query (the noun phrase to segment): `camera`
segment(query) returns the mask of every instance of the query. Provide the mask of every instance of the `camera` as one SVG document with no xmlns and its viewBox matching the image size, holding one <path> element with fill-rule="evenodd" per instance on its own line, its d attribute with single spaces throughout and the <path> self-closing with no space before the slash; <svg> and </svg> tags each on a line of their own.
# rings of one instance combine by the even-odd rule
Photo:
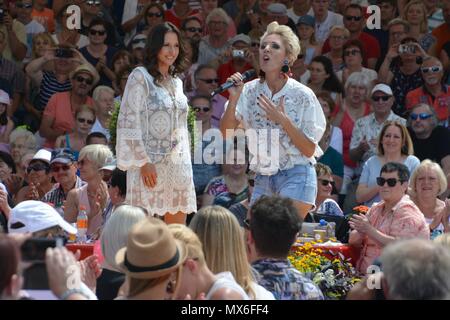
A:
<svg viewBox="0 0 450 320">
<path fill-rule="evenodd" d="M 72 58 L 73 56 L 73 51 L 71 49 L 67 48 L 57 48 L 55 52 L 55 57 L 60 58 Z"/>
<path fill-rule="evenodd" d="M 244 50 L 232 50 L 232 57 L 235 58 L 240 58 L 244 59 L 245 58 L 245 54 Z"/>
<path fill-rule="evenodd" d="M 399 46 L 399 54 L 406 53 L 414 54 L 416 50 L 416 47 L 413 45 L 409 45 L 403 44 Z"/>
<path fill-rule="evenodd" d="M 48 239 L 46 238 L 32 238 L 25 241 L 21 247 L 21 253 L 23 261 L 32 262 L 44 262 L 47 248 L 54 248 L 58 246 L 63 246 L 65 241 L 63 238 Z"/>
</svg>

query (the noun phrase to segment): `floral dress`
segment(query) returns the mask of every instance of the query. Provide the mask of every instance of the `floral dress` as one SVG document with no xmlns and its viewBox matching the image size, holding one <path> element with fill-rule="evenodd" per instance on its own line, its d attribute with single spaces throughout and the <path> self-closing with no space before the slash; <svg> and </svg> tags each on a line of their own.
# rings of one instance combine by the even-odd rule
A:
<svg viewBox="0 0 450 320">
<path fill-rule="evenodd" d="M 126 201 L 133 205 L 146 208 L 150 214 L 163 215 L 167 213 L 175 214 L 180 211 L 187 213 L 196 212 L 196 198 L 193 180 L 187 125 L 188 102 L 182 88 L 182 81 L 178 78 L 171 78 L 172 84 L 171 88 L 155 85 L 153 77 L 142 67 L 137 67 L 130 75 L 124 93 L 118 118 L 116 151 L 118 168 L 127 171 L 127 188 Z M 140 172 L 140 168 L 147 163 L 155 164 L 157 176 L 157 185 L 151 189 L 147 188 L 143 183 Z"/>
<path fill-rule="evenodd" d="M 390 85 L 392 89 L 395 99 L 395 103 L 392 109 L 396 114 L 400 116 L 404 116 L 406 111 L 405 102 L 406 97 L 407 93 L 417 88 L 422 86 L 424 83 L 419 66 L 414 74 L 409 75 L 405 75 L 401 70 L 397 63 L 395 66 L 390 69 L 393 74 L 393 78 Z"/>
</svg>

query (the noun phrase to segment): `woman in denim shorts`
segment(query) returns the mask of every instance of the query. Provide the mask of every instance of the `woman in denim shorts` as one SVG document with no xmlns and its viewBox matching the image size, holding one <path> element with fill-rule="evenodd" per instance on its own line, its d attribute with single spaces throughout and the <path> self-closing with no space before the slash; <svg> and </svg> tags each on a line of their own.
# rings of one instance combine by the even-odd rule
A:
<svg viewBox="0 0 450 320">
<path fill-rule="evenodd" d="M 321 107 L 312 90 L 288 76 L 290 67 L 297 58 L 300 51 L 300 45 L 298 39 L 289 27 L 273 22 L 268 26 L 262 38 L 259 52 L 260 78 L 249 82 L 244 85 L 242 76 L 239 72 L 234 74 L 227 80 L 235 82 L 235 86 L 229 89 L 230 96 L 228 106 L 221 120 L 221 131 L 225 135 L 227 129 L 235 129 L 239 126 L 243 127 L 249 140 L 249 148 L 253 158 L 250 164 L 250 169 L 257 173 L 252 199 L 252 203 L 262 195 L 278 194 L 293 200 L 302 219 L 314 206 L 317 190 L 317 181 L 314 166 L 316 157 L 320 156 L 322 152 L 318 144 L 325 130 L 326 120 Z M 269 154 L 263 148 L 270 148 Z M 266 141 L 271 140 L 270 146 Z M 257 141 L 251 140 L 257 137 Z"/>
</svg>

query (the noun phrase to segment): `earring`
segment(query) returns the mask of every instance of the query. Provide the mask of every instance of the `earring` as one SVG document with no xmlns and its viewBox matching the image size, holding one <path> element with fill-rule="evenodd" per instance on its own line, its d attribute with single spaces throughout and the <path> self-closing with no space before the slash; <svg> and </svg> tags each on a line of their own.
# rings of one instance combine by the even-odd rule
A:
<svg viewBox="0 0 450 320">
<path fill-rule="evenodd" d="M 289 63 L 288 59 L 285 59 L 283 62 L 283 67 L 282 65 L 281 72 L 284 73 L 288 73 L 289 71 Z"/>
</svg>

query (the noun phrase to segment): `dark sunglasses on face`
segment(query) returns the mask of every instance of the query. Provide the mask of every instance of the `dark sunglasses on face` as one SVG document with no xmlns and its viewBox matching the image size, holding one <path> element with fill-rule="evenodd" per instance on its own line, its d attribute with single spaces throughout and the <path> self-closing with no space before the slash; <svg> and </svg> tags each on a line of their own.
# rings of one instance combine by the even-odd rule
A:
<svg viewBox="0 0 450 320">
<path fill-rule="evenodd" d="M 135 39 L 130 42 L 133 44 L 137 44 L 143 42 L 141 43 L 146 43 L 146 39 Z"/>
<path fill-rule="evenodd" d="M 329 185 L 334 186 L 335 182 L 330 180 L 322 179 L 318 179 L 321 183 L 322 186 L 327 186 Z"/>
<path fill-rule="evenodd" d="M 442 69 L 441 66 L 433 66 L 431 67 L 422 67 L 421 70 L 423 73 L 438 73 L 443 70 Z"/>
<path fill-rule="evenodd" d="M 423 113 L 417 114 L 415 113 L 411 113 L 410 116 L 411 120 L 417 120 L 419 118 L 421 120 L 425 120 L 431 117 L 432 117 L 432 115 L 427 113 Z"/>
<path fill-rule="evenodd" d="M 378 102 L 382 100 L 383 101 L 385 102 L 389 100 L 390 96 L 384 95 L 386 96 L 374 96 L 371 98 L 374 102 Z"/>
<path fill-rule="evenodd" d="M 77 121 L 80 123 L 86 123 L 90 125 L 94 124 L 94 120 L 91 120 L 83 118 L 77 118 Z"/>
<path fill-rule="evenodd" d="M 88 85 L 92 85 L 93 84 L 93 80 L 90 78 L 85 78 L 81 76 L 76 76 L 75 79 L 77 82 L 82 83 L 84 82 L 85 83 Z"/>
<path fill-rule="evenodd" d="M 360 21 L 362 18 L 362 16 L 345 16 L 345 19 L 349 21 L 353 21 L 351 20 L 358 22 L 356 21 Z"/>
<path fill-rule="evenodd" d="M 197 112 L 203 111 L 204 112 L 208 112 L 212 109 L 211 108 L 206 106 L 207 107 L 202 107 L 198 106 L 200 107 L 193 107 L 194 111 Z"/>
<path fill-rule="evenodd" d="M 96 30 L 92 29 L 89 31 L 91 35 L 98 35 L 103 36 L 107 33 L 106 32 L 105 30 Z"/>
<path fill-rule="evenodd" d="M 28 174 L 32 171 L 43 171 L 43 170 L 47 171 L 49 170 L 49 166 L 44 164 L 31 164 L 33 165 L 29 165 L 26 170 Z"/>
<path fill-rule="evenodd" d="M 199 79 L 199 80 L 209 84 L 216 83 L 216 85 L 219 81 L 219 79 L 217 78 L 215 79 Z"/>
<path fill-rule="evenodd" d="M 18 2 L 14 5 L 18 8 L 21 8 L 28 9 L 32 8 L 32 4 L 26 4 L 19 2 Z"/>
<path fill-rule="evenodd" d="M 90 5 L 88 6 L 92 6 L 96 5 L 94 6 L 99 6 L 101 5 L 101 1 L 96 1 L 88 0 L 90 1 L 86 1 L 86 4 Z"/>
<path fill-rule="evenodd" d="M 352 50 L 347 50 L 344 52 L 344 56 L 347 56 L 354 55 L 354 56 L 360 53 L 360 50 L 354 49 Z"/>
<path fill-rule="evenodd" d="M 398 182 L 403 183 L 403 181 L 395 178 L 390 178 L 386 179 L 382 177 L 377 177 L 376 181 L 378 186 L 384 186 L 387 181 L 388 186 L 390 187 L 394 187 L 397 183 Z"/>
<path fill-rule="evenodd" d="M 62 170 L 63 171 L 68 171 L 70 169 L 70 165 L 68 164 L 67 164 L 60 166 L 56 166 L 52 165 L 51 167 L 51 171 L 56 173 Z"/>
<path fill-rule="evenodd" d="M 161 17 L 164 15 L 160 12 L 156 13 L 149 12 L 148 14 L 147 12 L 147 17 Z"/>
<path fill-rule="evenodd" d="M 185 30 L 193 33 L 195 32 L 202 33 L 203 30 L 200 26 L 199 28 L 193 27 L 188 27 L 190 28 L 186 28 Z"/>
</svg>

